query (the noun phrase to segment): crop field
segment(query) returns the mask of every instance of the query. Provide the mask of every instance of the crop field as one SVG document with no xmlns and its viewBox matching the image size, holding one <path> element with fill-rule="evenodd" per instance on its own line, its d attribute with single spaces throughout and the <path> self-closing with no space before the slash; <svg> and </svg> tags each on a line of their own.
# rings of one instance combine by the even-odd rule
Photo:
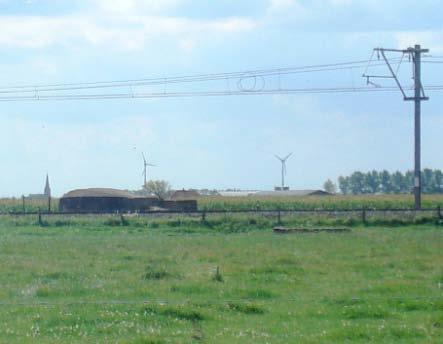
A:
<svg viewBox="0 0 443 344">
<path fill-rule="evenodd" d="M 48 209 L 48 200 L 44 199 L 30 199 L 26 198 L 24 206 L 23 205 L 23 200 L 20 198 L 0 198 L 0 213 L 17 212 L 23 212 L 23 210 L 26 212 L 37 212 L 40 208 L 43 212 Z M 51 199 L 51 206 L 52 210 L 58 210 L 58 199 Z"/>
<path fill-rule="evenodd" d="M 104 217 L 92 216 L 48 218 L 39 227 L 34 216 L 22 217 L 3 216 L 0 220 L 0 343 L 321 343 L 366 342 L 440 343 L 443 335 L 443 228 L 437 223 L 391 227 L 353 225 L 349 233 L 328 233 L 279 235 L 272 233 L 272 220 L 247 218 L 214 218 L 203 224 L 195 219 L 165 219 Z"/>
<path fill-rule="evenodd" d="M 273 210 L 277 209 L 286 210 L 326 210 L 349 209 L 360 209 L 364 208 L 373 209 L 412 209 L 414 206 L 414 200 L 412 195 L 362 195 L 358 196 L 346 195 L 336 195 L 334 196 L 317 196 L 295 197 L 221 197 L 217 196 L 207 197 L 201 197 L 198 201 L 199 208 L 203 210 L 218 210 L 222 211 L 239 210 L 249 210 L 253 209 L 262 210 Z M 422 204 L 423 208 L 435 208 L 439 206 L 443 207 L 443 195 L 424 195 Z"/>
</svg>

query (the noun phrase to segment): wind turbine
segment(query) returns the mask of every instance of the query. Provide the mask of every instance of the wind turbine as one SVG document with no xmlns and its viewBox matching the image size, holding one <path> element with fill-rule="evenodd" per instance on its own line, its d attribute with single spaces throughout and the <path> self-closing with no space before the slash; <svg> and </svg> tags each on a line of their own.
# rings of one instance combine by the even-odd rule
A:
<svg viewBox="0 0 443 344">
<path fill-rule="evenodd" d="M 147 168 L 148 166 L 152 167 L 156 166 L 155 165 L 148 163 L 144 154 L 145 153 L 142 153 L 144 165 L 144 168 L 142 174 L 144 177 L 144 182 L 143 186 L 145 189 L 147 182 Z"/>
<path fill-rule="evenodd" d="M 282 166 L 281 170 L 282 186 L 282 190 L 284 190 L 285 186 L 285 178 L 284 180 L 287 171 L 286 168 L 286 162 L 293 153 L 290 153 L 290 154 L 283 158 L 280 157 L 276 155 L 274 156 L 281 162 Z"/>
</svg>

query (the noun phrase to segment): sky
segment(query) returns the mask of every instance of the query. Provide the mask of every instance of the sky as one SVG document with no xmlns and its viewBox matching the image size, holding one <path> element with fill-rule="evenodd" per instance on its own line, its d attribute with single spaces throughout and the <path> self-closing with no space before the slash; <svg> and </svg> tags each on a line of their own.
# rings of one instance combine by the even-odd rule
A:
<svg viewBox="0 0 443 344">
<path fill-rule="evenodd" d="M 280 162 L 273 156 L 294 153 L 287 163 L 287 184 L 294 189 L 321 188 L 326 179 L 349 174 L 356 170 L 384 169 L 405 171 L 413 168 L 413 103 L 404 102 L 399 93 L 271 95 L 142 99 L 0 102 L 0 196 L 7 197 L 42 192 L 47 172 L 55 197 L 72 189 L 90 187 L 108 187 L 138 190 L 142 185 L 143 151 L 154 166 L 148 170 L 148 178 L 167 180 L 176 188 L 208 188 L 271 189 L 280 183 Z M 443 25 L 441 19 L 442 0 L 404 1 L 358 0 L 113 0 L 0 0 L 0 87 L 155 78 L 328 64 L 369 59 L 375 47 L 404 49 L 415 44 L 428 48 L 433 57 L 443 56 Z M 441 92 L 429 92 L 430 101 L 423 104 L 423 167 L 443 169 L 441 142 L 443 104 Z M 358 68 L 322 73 L 315 73 L 259 79 L 265 88 L 278 83 L 288 87 L 329 87 L 342 86 L 365 87 L 364 70 Z M 161 86 L 153 91 L 159 92 L 238 88 L 238 79 L 212 84 Z M 425 85 L 443 85 L 443 64 L 423 64 L 423 81 Z M 401 67 L 402 83 L 410 84 L 410 67 L 406 61 Z M 393 80 L 376 80 L 379 84 L 391 86 Z"/>
</svg>

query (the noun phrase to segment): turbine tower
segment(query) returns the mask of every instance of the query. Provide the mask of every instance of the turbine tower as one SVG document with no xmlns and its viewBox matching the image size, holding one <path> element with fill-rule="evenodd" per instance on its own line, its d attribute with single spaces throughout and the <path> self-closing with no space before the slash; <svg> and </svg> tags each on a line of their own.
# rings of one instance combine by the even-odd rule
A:
<svg viewBox="0 0 443 344">
<path fill-rule="evenodd" d="M 279 156 L 275 155 L 276 158 L 280 161 L 282 165 L 281 170 L 281 187 L 283 191 L 285 187 L 285 183 L 286 167 L 286 162 L 293 153 L 290 153 L 290 154 L 283 158 L 282 158 Z"/>
<path fill-rule="evenodd" d="M 148 163 L 144 154 L 145 153 L 142 153 L 144 165 L 142 166 L 144 166 L 142 174 L 144 177 L 144 182 L 143 186 L 145 189 L 147 182 L 147 168 L 148 166 L 152 167 L 156 166 L 155 165 Z"/>
</svg>

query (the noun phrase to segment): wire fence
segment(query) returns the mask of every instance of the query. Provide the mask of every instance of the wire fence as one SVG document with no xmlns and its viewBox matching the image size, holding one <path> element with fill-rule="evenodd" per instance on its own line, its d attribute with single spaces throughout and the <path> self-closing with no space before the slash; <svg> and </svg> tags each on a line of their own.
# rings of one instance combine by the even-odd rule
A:
<svg viewBox="0 0 443 344">
<path fill-rule="evenodd" d="M 157 210 L 137 212 L 122 212 L 116 211 L 112 212 L 106 211 L 50 211 L 46 210 L 34 211 L 18 211 L 0 212 L 1 217 L 9 215 L 14 216 L 36 215 L 55 216 L 66 216 L 87 215 L 108 216 L 123 215 L 144 217 L 157 216 L 184 215 L 194 217 L 199 217 L 207 215 L 228 215 L 232 214 L 249 215 L 275 215 L 279 214 L 284 215 L 328 215 L 353 214 L 380 215 L 407 214 L 416 216 L 427 215 L 443 216 L 441 206 L 433 208 L 423 208 L 418 210 L 410 208 L 369 208 L 365 207 L 361 208 L 333 209 L 268 209 L 264 210 L 258 209 L 251 209 L 247 210 L 241 209 L 237 210 L 233 209 L 223 210 Z"/>
<path fill-rule="evenodd" d="M 28 223 L 31 219 L 31 223 L 43 226 L 52 225 L 74 225 L 81 222 L 102 222 L 106 225 L 139 225 L 145 223 L 167 224 L 171 222 L 178 222 L 182 225 L 221 223 L 230 223 L 235 222 L 252 225 L 256 224 L 277 225 L 319 225 L 336 225 L 351 226 L 360 224 L 367 225 L 398 225 L 435 223 L 441 225 L 443 220 L 443 214 L 440 206 L 418 210 L 406 208 L 393 209 L 389 208 L 383 209 L 372 209 L 368 208 L 354 209 L 339 209 L 329 210 L 325 209 L 309 210 L 285 210 L 281 209 L 267 210 L 254 209 L 248 210 L 207 210 L 181 211 L 173 210 L 126 213 L 122 212 L 69 212 L 51 211 L 7 212 L 0 213 L 0 218 L 9 218 L 19 222 L 23 220 Z"/>
</svg>

